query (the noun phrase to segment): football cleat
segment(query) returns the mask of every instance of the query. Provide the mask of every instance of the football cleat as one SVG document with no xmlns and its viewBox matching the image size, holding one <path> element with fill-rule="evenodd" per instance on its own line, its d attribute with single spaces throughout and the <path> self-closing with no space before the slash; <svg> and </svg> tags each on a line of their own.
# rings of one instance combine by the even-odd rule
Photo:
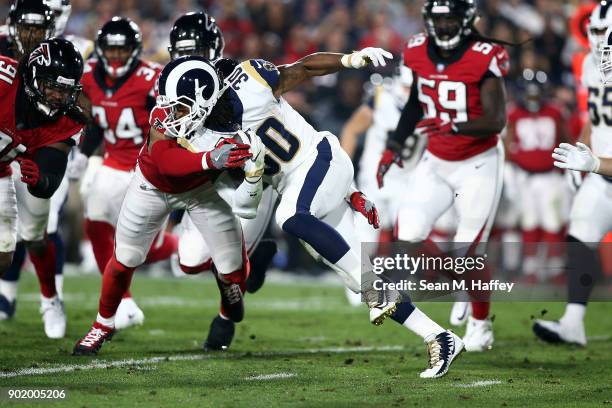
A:
<svg viewBox="0 0 612 408">
<path fill-rule="evenodd" d="M 490 319 L 478 320 L 469 315 L 467 322 L 466 332 L 463 339 L 466 351 L 471 352 L 481 352 L 492 348 L 492 345 L 494 341 L 494 337 L 492 323 Z"/>
<path fill-rule="evenodd" d="M 558 321 L 536 320 L 533 326 L 533 330 L 537 337 L 546 342 L 558 344 L 564 343 L 569 344 L 573 344 L 581 346 L 586 346 L 587 342 L 584 326 L 582 320 L 575 324 L 570 324 L 566 323 L 562 320 Z"/>
<path fill-rule="evenodd" d="M 74 347 L 72 355 L 75 356 L 81 356 L 96 355 L 105 341 L 110 341 L 114 333 L 114 329 L 103 325 L 95 321 L 92 327 L 85 336 L 78 341 Z"/>
<path fill-rule="evenodd" d="M 141 325 L 144 323 L 144 314 L 142 310 L 138 307 L 134 300 L 130 297 L 131 298 L 123 298 L 120 303 L 117 310 L 115 317 L 115 330 L 122 330 L 128 328 L 132 326 Z"/>
<path fill-rule="evenodd" d="M 0 321 L 9 319 L 13 317 L 15 313 L 16 305 L 16 300 L 10 301 L 3 295 L 0 294 Z"/>
<path fill-rule="evenodd" d="M 466 322 L 468 318 L 471 314 L 471 302 L 463 302 L 455 301 L 451 310 L 449 321 L 451 325 L 456 326 L 463 326 Z"/>
<path fill-rule="evenodd" d="M 425 339 L 427 346 L 427 350 L 429 358 L 429 364 L 427 369 L 420 373 L 420 378 L 438 378 L 444 376 L 448 371 L 452 363 L 464 349 L 464 344 L 462 340 L 452 332 L 448 330 L 437 335 L 432 334 Z"/>
<path fill-rule="evenodd" d="M 204 351 L 224 351 L 228 349 L 232 342 L 235 331 L 235 323 L 218 315 L 215 317 L 211 323 L 207 338 L 203 345 Z"/>
<path fill-rule="evenodd" d="M 66 316 L 64 311 L 63 302 L 56 296 L 51 299 L 43 299 L 41 302 L 41 309 L 42 319 L 44 323 L 44 331 L 48 338 L 55 339 L 59 339 L 65 337 L 66 327 Z"/>
<path fill-rule="evenodd" d="M 221 310 L 222 314 L 234 322 L 239 322 L 243 320 L 244 316 L 244 307 L 243 292 L 238 283 L 226 282 L 221 279 L 214 264 L 212 270 L 216 280 L 221 296 Z"/>
<path fill-rule="evenodd" d="M 250 293 L 256 293 L 263 285 L 265 280 L 266 272 L 277 252 L 277 246 L 275 241 L 271 240 L 262 240 L 253 253 L 250 258 L 250 264 L 251 268 L 249 276 L 246 283 L 246 290 Z"/>
<path fill-rule="evenodd" d="M 377 326 L 382 325 L 384 321 L 394 313 L 396 312 L 397 306 L 396 302 L 384 301 L 386 302 L 368 302 L 369 311 L 370 317 L 370 322 Z"/>
</svg>

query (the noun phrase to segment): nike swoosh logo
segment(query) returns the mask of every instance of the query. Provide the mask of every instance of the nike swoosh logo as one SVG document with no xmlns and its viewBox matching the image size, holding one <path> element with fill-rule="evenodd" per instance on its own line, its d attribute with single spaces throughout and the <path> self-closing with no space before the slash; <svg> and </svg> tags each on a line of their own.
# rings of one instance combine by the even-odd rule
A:
<svg viewBox="0 0 612 408">
<path fill-rule="evenodd" d="M 260 151 L 257 156 L 250 158 L 249 160 L 253 162 L 256 162 L 259 157 L 260 156 L 262 152 Z"/>
</svg>

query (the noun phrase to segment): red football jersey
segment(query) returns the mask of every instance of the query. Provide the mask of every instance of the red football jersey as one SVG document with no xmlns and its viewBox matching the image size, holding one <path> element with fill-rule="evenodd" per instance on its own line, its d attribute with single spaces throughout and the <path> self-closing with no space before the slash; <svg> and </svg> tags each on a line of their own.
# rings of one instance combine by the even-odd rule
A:
<svg viewBox="0 0 612 408">
<path fill-rule="evenodd" d="M 31 158 L 36 151 L 42 147 L 72 139 L 75 144 L 79 142 L 83 126 L 67 116 L 62 116 L 54 122 L 45 122 L 41 126 L 30 129 L 17 129 L 16 118 L 16 108 L 19 104 L 18 109 L 24 109 L 23 101 L 18 101 L 18 91 L 22 80 L 17 73 L 18 62 L 7 57 L 0 56 L 0 98 L 3 102 L 0 106 L 0 177 L 11 176 L 10 164 L 18 154 L 24 157 Z"/>
<path fill-rule="evenodd" d="M 488 42 L 472 41 L 462 46 L 465 50 L 458 50 L 455 58 L 438 61 L 426 34 L 422 33 L 410 38 L 404 51 L 404 64 L 413 70 L 417 83 L 419 98 L 426 118 L 438 117 L 444 121 L 452 120 L 457 123 L 466 122 L 482 115 L 480 88 L 481 81 L 488 76 L 503 78 L 509 71 L 509 56 L 503 47 Z M 460 135 L 434 136 L 429 139 L 427 149 L 436 156 L 442 159 L 452 161 L 463 160 L 487 150 L 497 144 L 498 134 L 492 134 L 488 137 L 473 137 Z"/>
<path fill-rule="evenodd" d="M 560 110 L 551 104 L 544 104 L 539 112 L 531 112 L 519 106 L 514 107 L 509 111 L 508 126 L 512 133 L 512 140 L 510 140 L 509 159 L 523 169 L 529 172 L 548 172 L 554 169 L 552 154 L 555 147 L 560 143 L 561 127 L 563 123 L 563 116 Z"/>
<path fill-rule="evenodd" d="M 200 174 L 181 177 L 172 177 L 166 176 L 160 173 L 153 159 L 149 153 L 148 144 L 145 144 L 142 148 L 138 157 L 138 164 L 142 173 L 147 180 L 162 192 L 174 194 L 183 193 L 194 189 L 215 178 L 220 173 L 210 170 Z M 153 109 L 150 116 L 150 126 L 154 128 L 161 133 L 165 132 L 161 123 L 164 119 L 167 112 L 161 109 Z M 182 148 L 179 144 L 176 139 L 172 139 L 173 147 Z"/>
<path fill-rule="evenodd" d="M 128 171 L 135 167 L 139 151 L 147 137 L 149 129 L 148 125 L 150 102 L 154 96 L 152 91 L 160 69 L 156 64 L 141 61 L 137 67 L 127 78 L 123 78 L 115 85 L 108 85 L 102 66 L 97 64 L 97 60 L 91 59 L 85 65 L 84 75 L 82 79 L 83 91 L 91 100 L 92 108 L 92 115 L 95 119 L 97 124 L 104 131 L 104 145 L 105 149 L 104 164 L 117 169 Z"/>
</svg>

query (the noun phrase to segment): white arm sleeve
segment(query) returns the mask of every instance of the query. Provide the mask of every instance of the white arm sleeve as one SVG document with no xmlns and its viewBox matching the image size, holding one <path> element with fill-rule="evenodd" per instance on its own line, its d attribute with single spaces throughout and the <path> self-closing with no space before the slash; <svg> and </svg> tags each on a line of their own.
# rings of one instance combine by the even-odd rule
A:
<svg viewBox="0 0 612 408">
<path fill-rule="evenodd" d="M 262 179 L 260 176 L 256 182 L 250 182 L 246 179 L 239 185 L 234 194 L 233 205 L 233 213 L 241 218 L 250 219 L 254 219 L 257 213 L 257 209 L 261 199 L 263 190 L 263 184 Z"/>
</svg>

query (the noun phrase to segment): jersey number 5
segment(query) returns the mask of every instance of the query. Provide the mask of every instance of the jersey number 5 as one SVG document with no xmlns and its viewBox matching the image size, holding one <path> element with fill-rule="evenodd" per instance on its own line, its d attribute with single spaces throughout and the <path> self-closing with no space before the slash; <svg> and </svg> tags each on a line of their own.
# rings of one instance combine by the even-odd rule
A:
<svg viewBox="0 0 612 408">
<path fill-rule="evenodd" d="M 269 176 L 273 176 L 279 172 L 282 163 L 286 163 L 292 160 L 300 147 L 299 139 L 292 133 L 288 131 L 278 119 L 271 117 L 263 122 L 259 127 L 256 132 L 266 147 L 267 153 L 265 156 L 265 175 Z"/>
<path fill-rule="evenodd" d="M 0 162 L 4 160 L 4 162 L 13 160 L 17 155 L 26 151 L 26 147 L 24 145 L 20 144 L 15 145 L 12 137 L 5 133 L 0 130 Z"/>
<path fill-rule="evenodd" d="M 455 122 L 467 122 L 468 118 L 467 111 L 467 88 L 465 84 L 461 82 L 432 80 L 418 77 L 418 88 L 419 100 L 425 108 L 424 115 L 429 118 L 438 117 L 444 121 L 452 120 Z"/>
<path fill-rule="evenodd" d="M 122 139 L 133 139 L 134 144 L 138 145 L 143 143 L 143 131 L 137 126 L 132 108 L 123 108 L 118 119 L 116 129 L 110 129 L 105 109 L 101 106 L 92 106 L 92 115 L 96 118 L 98 126 L 104 130 L 104 136 L 108 143 L 113 144 L 117 143 L 117 138 Z"/>
</svg>

